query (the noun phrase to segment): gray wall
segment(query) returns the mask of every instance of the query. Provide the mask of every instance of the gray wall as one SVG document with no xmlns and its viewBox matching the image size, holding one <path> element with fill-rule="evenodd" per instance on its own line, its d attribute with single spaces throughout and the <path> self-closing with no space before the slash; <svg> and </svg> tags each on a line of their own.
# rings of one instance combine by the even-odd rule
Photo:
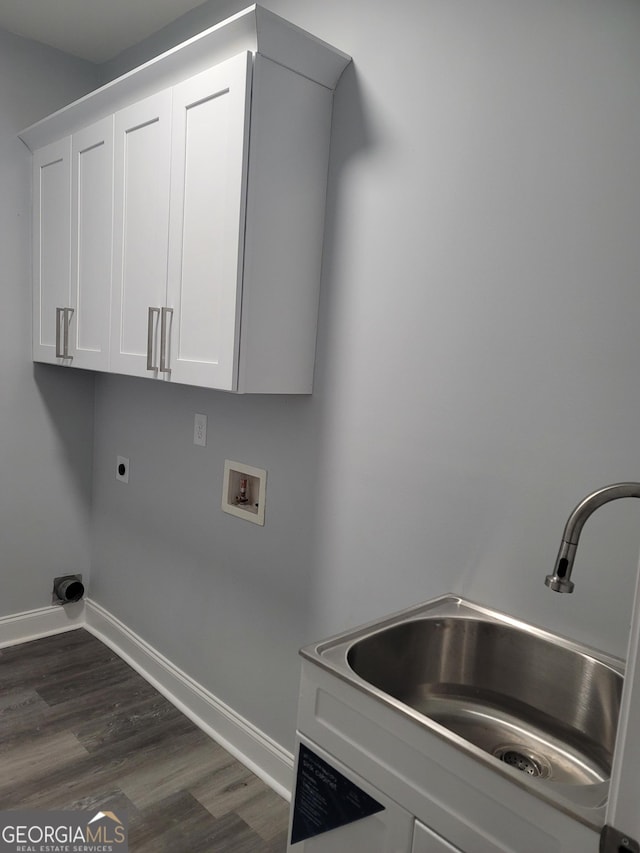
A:
<svg viewBox="0 0 640 853">
<path fill-rule="evenodd" d="M 639 412 L 640 173 L 636 165 L 640 129 L 640 9 L 635 2 L 587 0 L 524 2 L 406 0 L 392 6 L 354 0 L 270 0 L 269 7 L 355 56 L 336 93 L 315 395 L 309 398 L 240 397 L 118 377 L 96 377 L 93 430 L 93 376 L 30 364 L 29 156 L 15 135 L 22 128 L 105 80 L 240 8 L 244 3 L 209 3 L 101 70 L 0 32 L 0 275 L 3 309 L 0 313 L 0 527 L 4 594 L 0 616 L 46 605 L 53 574 L 92 568 L 91 595 L 206 687 L 285 746 L 292 747 L 298 674 L 297 648 L 307 642 L 394 609 L 452 590 L 623 655 L 638 551 L 638 505 L 633 501 L 603 508 L 587 525 L 576 568 L 577 591 L 573 597 L 552 596 L 543 585 L 569 509 L 588 491 L 611 481 L 640 478 L 636 429 Z M 266 526 L 260 529 L 219 511 L 225 457 L 268 468 Z M 210 417 L 207 448 L 192 445 L 194 412 Z M 114 481 L 117 454 L 131 457 L 130 485 Z"/>
<path fill-rule="evenodd" d="M 0 285 L 1 302 L 0 320 L 0 564 L 2 572 L 1 616 L 22 612 L 51 604 L 52 578 L 71 571 L 88 574 L 90 566 L 89 514 L 90 510 L 93 420 L 93 378 L 88 375 L 64 373 L 31 363 L 31 270 L 30 215 L 31 156 L 16 134 L 22 129 L 95 87 L 98 77 L 94 66 L 0 30 Z"/>
<path fill-rule="evenodd" d="M 576 595 L 555 597 L 544 587 L 568 513 L 586 492 L 613 481 L 640 478 L 639 416 L 640 314 L 640 170 L 636 167 L 640 140 L 640 5 L 626 0 L 576 0 L 502 3 L 497 0 L 404 0 L 395 4 L 334 0 L 269 0 L 268 7 L 354 56 L 336 94 L 315 394 L 310 399 L 246 398 L 114 377 L 97 379 L 94 475 L 93 597 L 181 667 L 286 747 L 292 747 L 300 644 L 450 590 L 623 655 L 639 546 L 638 506 L 634 500 L 603 508 L 587 525 L 576 566 Z M 220 513 L 224 458 L 268 468 L 266 526 L 262 529 Z M 106 80 L 245 5 L 210 2 L 103 69 Z M 208 447 L 192 446 L 193 413 L 209 416 Z M 116 454 L 131 456 L 131 483 L 125 488 L 112 475 Z"/>
</svg>

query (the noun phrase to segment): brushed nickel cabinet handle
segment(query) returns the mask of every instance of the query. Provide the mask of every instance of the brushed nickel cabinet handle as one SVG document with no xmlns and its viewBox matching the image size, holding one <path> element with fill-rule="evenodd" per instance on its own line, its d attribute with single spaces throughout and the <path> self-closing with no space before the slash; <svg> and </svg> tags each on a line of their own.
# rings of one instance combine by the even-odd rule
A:
<svg viewBox="0 0 640 853">
<path fill-rule="evenodd" d="M 64 324 L 63 339 L 63 358 L 71 360 L 73 356 L 69 354 L 69 331 L 71 319 L 74 313 L 74 309 L 70 308 L 64 308 L 63 320 Z"/>
<path fill-rule="evenodd" d="M 56 358 L 69 359 L 74 358 L 69 353 L 69 326 L 71 317 L 74 313 L 74 309 L 56 307 L 56 314 L 55 354 Z"/>
<path fill-rule="evenodd" d="M 154 314 L 160 314 L 160 309 L 155 307 L 149 307 L 148 312 L 147 356 L 147 361 L 146 370 L 158 370 L 157 366 L 153 362 L 153 337 L 154 339 L 153 331 L 154 321 L 153 323 Z"/>
<path fill-rule="evenodd" d="M 161 337 L 160 360 L 160 372 L 165 373 L 171 373 L 171 368 L 167 366 L 167 315 L 173 315 L 173 308 L 162 307 L 161 312 Z"/>
<path fill-rule="evenodd" d="M 55 342 L 55 354 L 56 358 L 64 358 L 63 353 L 61 349 L 61 316 L 64 309 L 56 306 L 56 319 Z"/>
</svg>

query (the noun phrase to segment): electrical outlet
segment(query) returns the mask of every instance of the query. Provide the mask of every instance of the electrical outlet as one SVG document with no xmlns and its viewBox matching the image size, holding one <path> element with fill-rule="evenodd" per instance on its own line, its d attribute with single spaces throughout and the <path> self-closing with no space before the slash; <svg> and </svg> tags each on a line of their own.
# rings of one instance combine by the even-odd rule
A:
<svg viewBox="0 0 640 853">
<path fill-rule="evenodd" d="M 121 456 L 117 456 L 116 469 L 115 479 L 128 484 L 129 480 L 129 471 L 130 467 L 129 463 L 129 459 Z"/>
<path fill-rule="evenodd" d="M 207 428 L 207 416 L 204 414 L 196 413 L 194 419 L 194 433 L 193 444 L 201 446 L 206 446 Z"/>
</svg>

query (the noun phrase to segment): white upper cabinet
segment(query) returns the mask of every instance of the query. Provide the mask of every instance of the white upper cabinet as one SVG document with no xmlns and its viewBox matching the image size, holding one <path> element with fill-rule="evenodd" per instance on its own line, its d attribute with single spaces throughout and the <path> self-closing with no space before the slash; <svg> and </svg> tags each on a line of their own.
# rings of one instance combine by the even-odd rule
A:
<svg viewBox="0 0 640 853">
<path fill-rule="evenodd" d="M 20 136 L 34 153 L 34 360 L 114 372 L 243 393 L 310 393 L 312 389 L 333 89 L 350 58 L 259 6 L 253 6 L 27 129 Z"/>
<path fill-rule="evenodd" d="M 115 114 L 115 222 L 111 365 L 113 371 L 227 390 L 236 389 L 245 198 L 250 55 L 245 53 Z"/>
<path fill-rule="evenodd" d="M 111 283 L 112 221 L 113 149 L 113 117 L 108 117 L 72 135 L 71 270 L 70 313 L 68 317 L 68 349 L 74 366 L 106 371 L 109 366 L 109 328 Z"/>
<path fill-rule="evenodd" d="M 113 147 L 113 119 L 108 117 L 36 152 L 33 162 L 34 201 L 33 294 L 33 358 L 38 361 L 101 370 L 108 370 L 111 273 Z"/>
<path fill-rule="evenodd" d="M 242 285 L 251 62 L 250 54 L 242 54 L 175 87 L 173 91 L 173 121 L 167 305 L 170 309 L 171 334 L 167 331 L 167 360 L 173 381 L 228 390 L 236 389 Z"/>
<path fill-rule="evenodd" d="M 160 308 L 166 304 L 169 209 L 169 176 L 171 145 L 171 91 L 165 91 L 134 104 L 115 115 L 113 276 L 110 367 L 114 372 L 142 376 L 160 376 Z"/>
<path fill-rule="evenodd" d="M 50 363 L 71 364 L 70 359 L 62 356 L 66 336 L 68 353 L 68 328 L 70 305 L 71 154 L 71 137 L 66 137 L 37 151 L 33 160 L 33 338 L 33 360 Z"/>
</svg>

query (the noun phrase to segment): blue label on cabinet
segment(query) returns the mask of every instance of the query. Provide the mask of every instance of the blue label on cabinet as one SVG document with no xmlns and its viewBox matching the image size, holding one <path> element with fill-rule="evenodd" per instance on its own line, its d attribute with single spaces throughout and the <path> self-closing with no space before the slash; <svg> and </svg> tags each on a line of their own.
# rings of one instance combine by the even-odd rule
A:
<svg viewBox="0 0 640 853">
<path fill-rule="evenodd" d="M 300 744 L 297 772 L 291 842 L 293 844 L 356 821 L 384 810 L 383 806 L 304 745 Z"/>
</svg>

